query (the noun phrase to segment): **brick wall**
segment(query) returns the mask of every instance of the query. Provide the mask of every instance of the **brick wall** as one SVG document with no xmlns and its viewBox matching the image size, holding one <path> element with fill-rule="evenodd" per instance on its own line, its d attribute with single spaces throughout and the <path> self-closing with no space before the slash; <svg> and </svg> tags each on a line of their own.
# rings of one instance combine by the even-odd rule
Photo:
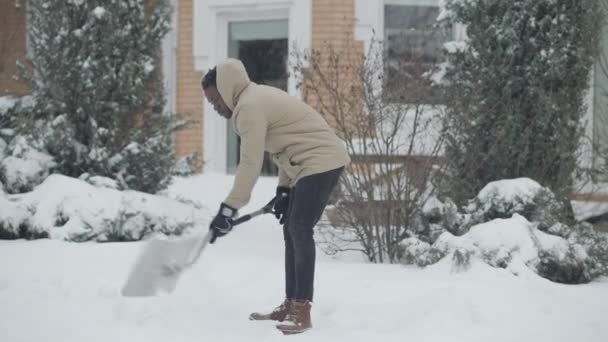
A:
<svg viewBox="0 0 608 342">
<path fill-rule="evenodd" d="M 2 0 L 0 3 L 0 96 L 8 94 L 19 95 L 24 95 L 29 92 L 29 88 L 25 82 L 13 79 L 18 73 L 16 62 L 18 60 L 25 61 L 26 49 L 26 13 L 25 0 Z M 20 8 L 17 8 L 16 4 L 20 4 Z"/>
<path fill-rule="evenodd" d="M 336 43 L 344 40 L 342 38 L 353 38 L 354 22 L 354 0 L 312 0 L 312 45 L 313 49 L 320 48 L 327 43 Z"/>
<path fill-rule="evenodd" d="M 362 83 L 359 75 L 364 47 L 364 42 L 354 40 L 354 25 L 355 15 L 354 0 L 313 0 L 312 5 L 312 50 L 320 53 L 315 59 L 319 68 L 307 77 L 303 91 L 304 99 L 324 115 L 326 119 L 332 126 L 337 127 L 335 116 L 341 116 L 339 120 L 350 125 L 355 125 L 362 120 L 357 120 L 356 116 L 362 109 L 361 103 L 353 100 L 353 92 L 359 94 Z M 322 86 L 323 82 L 319 80 L 319 73 L 323 74 L 326 80 L 339 85 L 333 88 L 331 92 Z M 336 107 L 340 102 L 342 110 L 346 109 L 349 114 L 341 115 Z M 339 60 L 330 62 L 328 55 L 339 56 Z M 348 106 L 341 99 L 350 99 Z"/>
<path fill-rule="evenodd" d="M 177 72 L 176 107 L 177 112 L 187 115 L 187 119 L 194 121 L 189 127 L 176 133 L 175 141 L 176 145 L 176 152 L 179 157 L 193 153 L 197 154 L 199 165 L 197 165 L 201 171 L 203 152 L 203 119 L 203 96 L 200 84 L 202 74 L 194 69 L 193 53 L 192 49 L 193 43 L 193 0 L 178 0 L 177 26 L 178 24 L 177 36 L 178 42 L 177 46 L 176 67 Z"/>
</svg>

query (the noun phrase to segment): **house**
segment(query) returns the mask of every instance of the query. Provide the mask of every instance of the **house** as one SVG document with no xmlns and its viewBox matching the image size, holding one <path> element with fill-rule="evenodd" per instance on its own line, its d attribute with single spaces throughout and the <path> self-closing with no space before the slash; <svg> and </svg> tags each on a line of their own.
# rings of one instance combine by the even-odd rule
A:
<svg viewBox="0 0 608 342">
<path fill-rule="evenodd" d="M 365 50 L 374 36 L 384 38 L 388 45 L 398 43 L 393 36 L 406 30 L 414 34 L 421 33 L 439 14 L 439 0 L 171 0 L 175 8 L 173 29 L 163 42 L 163 68 L 168 98 L 167 110 L 189 114 L 200 123 L 176 134 L 176 152 L 180 156 L 196 153 L 204 162 L 200 172 L 234 172 L 238 161 L 238 140 L 225 120 L 214 113 L 212 108 L 203 98 L 199 82 L 206 71 L 229 56 L 244 60 L 253 80 L 281 88 L 296 96 L 302 96 L 296 88 L 296 77 L 287 71 L 287 61 L 293 49 L 320 49 L 328 42 L 338 42 L 348 36 Z M 3 0 L 0 5 L 0 94 L 24 95 L 28 92 L 27 85 L 14 77 L 16 71 L 15 60 L 22 58 L 27 54 L 25 0 Z M 605 133 L 608 129 L 605 98 L 599 95 L 608 83 L 607 74 L 596 72 L 592 78 L 588 99 L 588 111 L 586 117 L 588 134 L 595 143 L 607 144 Z M 608 201 L 608 194 L 601 195 L 593 194 L 588 186 L 574 195 L 578 198 Z M 587 165 L 598 161 L 591 151 L 582 162 Z M 462 39 L 464 28 L 455 28 L 452 33 L 455 40 Z M 265 174 L 273 174 L 277 170 L 269 163 L 264 166 Z M 602 45 L 608 52 L 608 39 L 605 35 Z"/>
</svg>

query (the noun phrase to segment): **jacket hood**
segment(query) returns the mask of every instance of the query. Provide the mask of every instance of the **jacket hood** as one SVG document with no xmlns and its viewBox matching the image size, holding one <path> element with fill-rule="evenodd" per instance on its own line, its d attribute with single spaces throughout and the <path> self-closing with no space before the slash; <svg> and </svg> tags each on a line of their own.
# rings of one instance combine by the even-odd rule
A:
<svg viewBox="0 0 608 342">
<path fill-rule="evenodd" d="M 235 109 L 239 97 L 242 92 L 251 82 L 244 66 L 240 60 L 234 59 L 228 59 L 217 66 L 217 76 L 216 80 L 217 88 L 222 98 L 231 111 Z"/>
</svg>

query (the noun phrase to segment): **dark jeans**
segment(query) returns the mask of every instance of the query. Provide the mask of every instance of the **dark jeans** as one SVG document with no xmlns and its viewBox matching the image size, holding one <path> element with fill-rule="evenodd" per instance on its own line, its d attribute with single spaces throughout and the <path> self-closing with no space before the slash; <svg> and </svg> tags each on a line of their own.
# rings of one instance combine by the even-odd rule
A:
<svg viewBox="0 0 608 342">
<path fill-rule="evenodd" d="M 283 228 L 285 244 L 285 265 L 286 287 L 286 298 L 302 301 L 312 301 L 313 294 L 316 250 L 313 235 L 313 228 L 319 220 L 327 204 L 330 194 L 337 183 L 344 167 L 305 177 L 299 180 L 291 192 L 288 213 L 288 218 Z"/>
</svg>

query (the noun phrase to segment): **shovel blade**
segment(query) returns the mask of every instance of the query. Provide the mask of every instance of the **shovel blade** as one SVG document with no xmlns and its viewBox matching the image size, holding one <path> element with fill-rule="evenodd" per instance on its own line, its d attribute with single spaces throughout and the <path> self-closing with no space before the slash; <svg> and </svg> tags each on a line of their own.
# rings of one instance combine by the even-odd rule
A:
<svg viewBox="0 0 608 342">
<path fill-rule="evenodd" d="M 122 295 L 128 297 L 143 297 L 154 296 L 162 292 L 172 292 L 175 288 L 180 275 L 186 268 L 190 267 L 195 260 L 199 256 L 206 244 L 207 236 L 194 235 L 190 237 L 177 240 L 151 240 L 145 244 L 128 276 L 127 280 L 121 291 Z"/>
</svg>

